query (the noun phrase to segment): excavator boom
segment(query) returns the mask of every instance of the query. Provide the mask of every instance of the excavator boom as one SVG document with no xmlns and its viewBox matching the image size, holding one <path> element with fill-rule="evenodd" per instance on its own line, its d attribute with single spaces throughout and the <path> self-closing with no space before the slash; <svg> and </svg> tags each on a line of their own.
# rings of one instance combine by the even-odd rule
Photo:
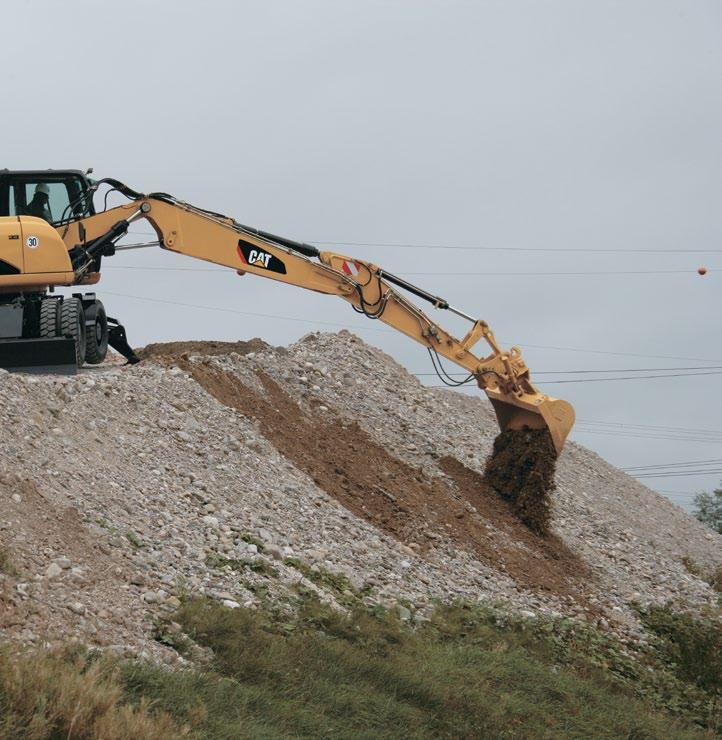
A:
<svg viewBox="0 0 722 740">
<path fill-rule="evenodd" d="M 0 218 L 0 266 L 5 259 L 3 233 L 15 231 L 25 239 L 16 249 L 14 265 L 23 264 L 9 279 L 0 273 L 0 291 L 38 290 L 41 286 L 94 284 L 99 280 L 101 260 L 114 254 L 116 241 L 127 233 L 129 225 L 143 218 L 153 227 L 160 248 L 234 269 L 240 275 L 253 274 L 344 299 L 355 311 L 383 322 L 426 347 L 443 381 L 442 357 L 462 367 L 490 399 L 501 429 L 548 429 L 556 451 L 560 452 L 575 420 L 572 405 L 543 394 L 532 385 L 529 372 L 517 347 L 502 351 L 487 323 L 468 315 L 442 299 L 368 261 L 346 256 L 245 226 L 228 217 L 190 205 L 164 193 L 141 194 L 114 180 L 105 180 L 92 186 L 92 190 L 105 183 L 130 199 L 128 203 L 93 214 L 86 201 L 50 229 L 47 223 L 32 217 Z M 431 319 L 403 293 L 409 293 L 440 310 L 448 310 L 470 321 L 470 330 L 459 340 Z M 27 239 L 42 229 L 42 247 L 30 247 Z M 480 342 L 487 344 L 487 351 L 479 355 L 473 351 Z M 24 269 L 25 264 L 33 264 L 33 272 Z"/>
</svg>

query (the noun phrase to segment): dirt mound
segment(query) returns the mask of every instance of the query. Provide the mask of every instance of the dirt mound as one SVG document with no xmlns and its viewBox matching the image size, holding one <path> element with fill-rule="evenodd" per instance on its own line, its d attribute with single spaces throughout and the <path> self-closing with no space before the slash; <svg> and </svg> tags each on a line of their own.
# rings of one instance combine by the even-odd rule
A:
<svg viewBox="0 0 722 740">
<path fill-rule="evenodd" d="M 505 500 L 482 477 L 498 427 L 487 402 L 455 393 L 426 389 L 392 359 L 348 333 L 312 335 L 286 348 L 273 349 L 258 341 L 169 343 L 148 348 L 148 361 L 128 368 L 119 363 L 73 376 L 27 376 L 0 372 L 0 597 L 0 639 L 39 645 L 72 639 L 121 655 L 143 655 L 175 660 L 173 650 L 153 640 L 153 625 L 170 614 L 184 596 L 202 594 L 229 606 L 289 605 L 301 589 L 312 591 L 329 604 L 343 605 L 355 595 L 370 607 L 381 606 L 422 622 L 437 602 L 468 601 L 506 605 L 516 614 L 589 619 L 634 641 L 644 635 L 630 603 L 663 604 L 672 599 L 695 608 L 717 607 L 716 595 L 702 577 L 689 572 L 690 562 L 704 575 L 720 565 L 720 537 L 670 503 L 574 443 L 567 446 L 558 463 L 550 532 L 543 537 L 521 522 L 514 506 L 530 511 L 519 493 L 534 474 L 550 478 L 551 469 L 529 468 L 495 483 L 508 496 Z"/>
<path fill-rule="evenodd" d="M 451 457 L 442 460 L 442 469 L 454 480 L 451 485 L 393 456 L 355 422 L 349 423 L 327 406 L 309 415 L 275 381 L 260 371 L 255 372 L 265 389 L 266 398 L 239 381 L 239 377 L 210 364 L 183 363 L 185 368 L 203 388 L 224 404 L 259 422 L 263 434 L 284 456 L 309 475 L 317 485 L 355 514 L 365 519 L 407 545 L 422 552 L 440 541 L 449 540 L 496 568 L 500 567 L 521 585 L 534 591 L 546 591 L 585 604 L 584 587 L 589 578 L 589 571 L 584 562 L 570 551 L 559 538 L 545 539 L 535 535 L 519 522 L 512 508 L 484 483 L 482 477 Z"/>
<path fill-rule="evenodd" d="M 268 344 L 259 338 L 254 338 L 247 341 L 228 342 L 222 341 L 184 341 L 150 344 L 135 351 L 142 360 L 147 359 L 165 357 L 174 357 L 183 354 L 217 356 L 234 352 L 240 355 L 246 355 L 252 352 L 257 352 L 271 348 Z"/>
<path fill-rule="evenodd" d="M 531 530 L 540 535 L 548 534 L 550 522 L 550 496 L 555 487 L 554 476 L 557 456 L 551 439 L 547 430 L 526 430 L 508 430 L 498 435 L 494 442 L 492 455 L 487 462 L 485 472 L 485 482 L 508 501 L 517 515 Z"/>
</svg>

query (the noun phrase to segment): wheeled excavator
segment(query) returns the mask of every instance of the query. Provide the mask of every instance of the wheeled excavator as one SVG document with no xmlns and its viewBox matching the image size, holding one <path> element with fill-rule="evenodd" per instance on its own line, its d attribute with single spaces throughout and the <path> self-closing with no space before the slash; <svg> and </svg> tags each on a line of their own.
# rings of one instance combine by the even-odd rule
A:
<svg viewBox="0 0 722 740">
<path fill-rule="evenodd" d="M 94 292 L 55 295 L 56 286 L 94 286 L 100 279 L 102 263 L 123 247 L 117 243 L 140 219 L 148 223 L 158 238 L 152 243 L 162 249 L 231 268 L 240 275 L 251 274 L 341 298 L 368 318 L 380 320 L 426 347 L 441 378 L 457 385 L 444 371 L 442 357 L 462 367 L 490 399 L 502 431 L 517 429 L 547 429 L 558 455 L 574 423 L 574 410 L 568 402 L 547 396 L 535 388 L 518 347 L 503 351 L 486 322 L 473 317 L 443 299 L 368 261 L 326 250 L 239 223 L 231 217 L 189 204 L 164 192 L 140 193 L 112 178 L 92 180 L 89 172 L 73 170 L 18 171 L 0 170 L 0 366 L 10 370 L 49 372 L 103 362 L 109 345 L 133 363 L 138 361 L 119 322 L 109 316 Z M 461 340 L 454 337 L 426 315 L 407 294 L 468 320 L 470 329 Z M 110 191 L 127 201 L 114 207 L 106 206 Z M 489 347 L 488 355 L 477 355 L 472 351 L 481 340 Z M 105 205 L 96 211 L 95 194 L 105 191 Z"/>
</svg>

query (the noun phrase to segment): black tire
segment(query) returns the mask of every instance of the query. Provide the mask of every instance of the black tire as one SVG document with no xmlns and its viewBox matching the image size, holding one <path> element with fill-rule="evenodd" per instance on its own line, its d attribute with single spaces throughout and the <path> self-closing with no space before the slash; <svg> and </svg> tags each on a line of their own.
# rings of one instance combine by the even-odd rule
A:
<svg viewBox="0 0 722 740">
<path fill-rule="evenodd" d="M 39 320 L 39 336 L 42 338 L 53 338 L 58 336 L 58 310 L 59 300 L 55 298 L 45 298 L 41 300 Z"/>
<path fill-rule="evenodd" d="M 85 330 L 86 343 L 85 352 L 85 361 L 90 364 L 101 364 L 107 355 L 109 334 L 107 316 L 102 302 L 96 300 L 91 305 L 86 307 L 86 321 L 90 322 L 94 314 L 94 319 L 93 323 L 86 323 Z"/>
<path fill-rule="evenodd" d="M 78 368 L 82 366 L 85 360 L 86 340 L 85 321 L 82 303 L 78 298 L 72 297 L 63 299 L 60 309 L 60 335 L 71 338 L 75 340 L 76 360 Z"/>
</svg>

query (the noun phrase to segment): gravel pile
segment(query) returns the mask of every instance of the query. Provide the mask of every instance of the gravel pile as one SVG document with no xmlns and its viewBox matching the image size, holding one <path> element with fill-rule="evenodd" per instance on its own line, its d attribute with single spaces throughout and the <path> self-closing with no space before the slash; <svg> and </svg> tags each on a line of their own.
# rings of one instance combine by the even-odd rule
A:
<svg viewBox="0 0 722 740">
<path fill-rule="evenodd" d="M 69 377 L 0 375 L 0 636 L 34 644 L 76 640 L 127 655 L 151 655 L 174 661 L 175 654 L 152 639 L 155 621 L 171 612 L 185 594 L 204 593 L 232 607 L 284 602 L 298 584 L 315 591 L 328 603 L 341 605 L 350 596 L 397 609 L 403 619 L 422 621 L 432 611 L 434 600 L 459 598 L 498 603 L 523 615 L 569 615 L 638 639 L 642 634 L 628 603 L 679 601 L 693 607 L 716 603 L 716 594 L 684 565 L 685 558 L 708 570 L 722 562 L 721 538 L 664 499 L 578 445 L 568 444 L 557 465 L 557 489 L 552 495 L 551 537 L 538 537 L 517 521 L 506 503 L 482 484 L 484 465 L 498 430 L 487 400 L 426 388 L 390 358 L 348 333 L 310 335 L 288 348 L 271 348 L 258 341 L 204 350 L 204 344 L 148 351 L 146 362 L 129 368 L 110 364 Z"/>
</svg>

